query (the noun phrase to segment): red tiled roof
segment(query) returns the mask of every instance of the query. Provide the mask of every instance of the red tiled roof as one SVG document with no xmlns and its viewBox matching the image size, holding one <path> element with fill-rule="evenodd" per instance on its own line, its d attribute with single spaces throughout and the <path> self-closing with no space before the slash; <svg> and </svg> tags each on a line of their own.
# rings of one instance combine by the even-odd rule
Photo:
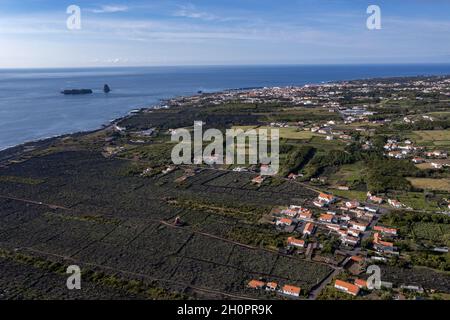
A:
<svg viewBox="0 0 450 320">
<path fill-rule="evenodd" d="M 303 231 L 303 232 L 307 232 L 311 233 L 312 232 L 314 228 L 314 224 L 310 223 L 307 223 L 305 226 L 304 230 Z"/>
<path fill-rule="evenodd" d="M 269 288 L 272 289 L 276 289 L 278 285 L 276 282 L 269 282 L 265 285 Z"/>
<path fill-rule="evenodd" d="M 382 240 L 378 241 L 378 245 L 379 244 L 386 247 L 392 247 L 395 245 L 391 242 L 381 241 Z"/>
<path fill-rule="evenodd" d="M 333 195 L 326 194 L 324 193 L 320 193 L 318 197 L 323 198 L 328 200 L 332 200 L 334 198 Z"/>
<path fill-rule="evenodd" d="M 374 238 L 373 243 L 381 245 L 387 247 L 393 247 L 394 245 L 394 244 L 390 242 L 382 241 L 380 238 L 379 233 L 375 233 L 374 236 Z"/>
<path fill-rule="evenodd" d="M 397 233 L 397 229 L 393 228 L 389 228 L 381 226 L 375 226 L 374 229 L 375 231 L 379 231 L 382 232 L 395 234 Z"/>
<path fill-rule="evenodd" d="M 363 257 L 359 256 L 353 256 L 352 255 L 351 260 L 358 262 L 362 262 L 363 261 Z"/>
<path fill-rule="evenodd" d="M 288 243 L 291 244 L 295 245 L 304 246 L 305 242 L 304 240 L 293 238 L 295 237 L 289 237 L 288 239 Z"/>
<path fill-rule="evenodd" d="M 307 211 L 302 212 L 298 215 L 301 217 L 311 218 L 312 216 L 312 214 L 309 210 Z"/>
<path fill-rule="evenodd" d="M 335 287 L 338 286 L 346 289 L 346 291 L 354 295 L 357 295 L 359 292 L 360 288 L 356 285 L 340 280 L 336 280 L 335 283 Z"/>
<path fill-rule="evenodd" d="M 332 220 L 334 216 L 330 214 L 324 214 L 320 215 L 319 219 L 321 220 L 330 221 Z"/>
<path fill-rule="evenodd" d="M 279 221 L 282 223 L 288 224 L 292 224 L 293 221 L 291 219 L 285 218 L 281 218 Z"/>
<path fill-rule="evenodd" d="M 363 288 L 367 287 L 367 281 L 363 279 L 356 279 L 355 281 L 355 285 L 356 285 L 361 288 Z"/>
<path fill-rule="evenodd" d="M 284 285 L 282 288 L 283 291 L 286 292 L 294 294 L 299 295 L 301 291 L 301 288 L 299 287 L 294 286 L 290 285 Z"/>
<path fill-rule="evenodd" d="M 255 280 L 254 279 L 252 280 L 248 283 L 248 287 L 256 289 L 261 288 L 266 284 L 263 281 Z"/>
</svg>

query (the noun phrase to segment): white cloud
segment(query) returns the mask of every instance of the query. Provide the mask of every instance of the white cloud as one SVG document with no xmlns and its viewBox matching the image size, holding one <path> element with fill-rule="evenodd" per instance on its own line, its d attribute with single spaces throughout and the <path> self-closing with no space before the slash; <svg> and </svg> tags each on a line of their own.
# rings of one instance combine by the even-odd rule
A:
<svg viewBox="0 0 450 320">
<path fill-rule="evenodd" d="M 129 10 L 129 7 L 124 5 L 104 5 L 97 9 L 91 9 L 88 11 L 95 13 L 110 13 L 125 12 Z"/>
<path fill-rule="evenodd" d="M 216 20 L 220 18 L 215 15 L 210 13 L 209 13 L 197 10 L 196 7 L 191 4 L 187 5 L 180 6 L 178 10 L 174 12 L 173 16 L 178 17 L 206 20 Z"/>
<path fill-rule="evenodd" d="M 90 12 L 95 9 L 98 14 L 82 16 L 82 29 L 74 31 L 66 28 L 66 15 L 63 11 L 50 13 L 0 16 L 0 65 L 20 66 L 37 65 L 85 65 L 87 60 L 88 65 L 134 65 L 152 63 L 176 64 L 181 63 L 217 63 L 229 61 L 287 62 L 349 60 L 353 57 L 359 61 L 384 61 L 388 61 L 387 57 L 407 57 L 412 54 L 410 60 L 435 56 L 444 57 L 439 60 L 447 60 L 450 46 L 449 21 L 443 20 L 409 19 L 402 17 L 387 17 L 383 19 L 383 31 L 372 32 L 365 29 L 365 19 L 356 18 L 343 20 L 313 16 L 306 20 L 274 19 L 270 17 L 252 17 L 244 19 L 241 12 L 225 12 L 205 11 L 191 5 L 172 7 L 164 13 L 165 17 L 134 19 L 125 15 L 113 15 L 106 12 L 138 11 L 135 5 L 128 7 L 111 5 L 91 7 Z M 322 24 L 310 21 L 323 18 Z M 150 54 L 152 59 L 146 60 Z"/>
</svg>

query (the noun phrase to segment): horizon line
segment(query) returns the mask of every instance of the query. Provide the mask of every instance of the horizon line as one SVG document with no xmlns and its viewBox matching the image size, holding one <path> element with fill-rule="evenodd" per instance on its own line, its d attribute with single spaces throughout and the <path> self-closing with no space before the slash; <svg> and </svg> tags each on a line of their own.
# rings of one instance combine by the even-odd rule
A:
<svg viewBox="0 0 450 320">
<path fill-rule="evenodd" d="M 276 63 L 246 64 L 172 64 L 164 65 L 165 64 L 158 65 L 134 65 L 130 66 L 124 65 L 113 65 L 109 66 L 105 65 L 99 66 L 67 66 L 45 67 L 0 67 L 0 70 L 39 70 L 78 69 L 97 69 L 118 68 L 116 69 L 125 68 L 159 68 L 192 67 L 269 67 L 287 67 L 306 66 L 304 67 L 313 66 L 385 66 L 391 65 L 400 66 L 427 65 L 450 65 L 450 62 L 392 62 L 380 63 L 376 62 L 376 63 L 312 63 L 282 63 L 274 64 Z"/>
</svg>

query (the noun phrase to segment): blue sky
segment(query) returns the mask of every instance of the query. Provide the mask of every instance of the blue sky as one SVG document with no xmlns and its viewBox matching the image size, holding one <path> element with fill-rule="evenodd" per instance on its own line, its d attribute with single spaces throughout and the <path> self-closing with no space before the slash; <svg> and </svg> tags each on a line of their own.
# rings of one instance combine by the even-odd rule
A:
<svg viewBox="0 0 450 320">
<path fill-rule="evenodd" d="M 419 63 L 450 63 L 450 0 L 389 0 L 385 1 L 345 0 L 190 0 L 183 1 L 167 0 L 128 1 L 40 0 L 0 0 L 0 67 L 75 67 L 108 66 L 247 64 Z M 381 8 L 382 30 L 370 30 L 366 29 L 367 7 L 373 3 Z M 67 30 L 66 25 L 66 8 L 73 3 L 81 8 L 81 30 Z"/>
</svg>

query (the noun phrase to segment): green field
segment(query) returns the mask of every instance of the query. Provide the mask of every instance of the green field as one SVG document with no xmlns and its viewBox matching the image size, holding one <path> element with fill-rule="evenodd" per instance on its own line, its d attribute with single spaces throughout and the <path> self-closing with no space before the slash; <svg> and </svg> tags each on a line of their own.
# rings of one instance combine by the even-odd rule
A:
<svg viewBox="0 0 450 320">
<path fill-rule="evenodd" d="M 281 139 L 298 140 L 308 140 L 315 136 L 320 136 L 319 134 L 315 134 L 310 131 L 299 130 L 299 129 L 294 127 L 284 128 L 276 128 L 265 126 L 258 127 L 256 126 L 233 126 L 233 129 L 241 129 L 245 131 L 247 130 L 259 128 L 257 129 L 267 129 L 269 133 L 271 131 L 269 130 L 277 129 L 279 130 L 280 136 Z"/>
<path fill-rule="evenodd" d="M 342 165 L 337 172 L 331 175 L 329 179 L 329 182 L 333 184 L 338 184 L 342 182 L 347 182 L 351 184 L 361 179 L 363 175 L 365 170 L 367 169 L 364 164 L 363 162 L 357 162 L 357 163 L 346 165 Z"/>
<path fill-rule="evenodd" d="M 450 179 L 443 179 L 421 178 L 407 178 L 411 183 L 414 187 L 423 189 L 434 190 L 449 191 L 450 189 Z"/>
<path fill-rule="evenodd" d="M 413 229 L 413 233 L 415 237 L 422 239 L 443 242 L 441 244 L 450 245 L 450 225 L 446 224 L 429 223 L 422 222 L 414 224 Z"/>
<path fill-rule="evenodd" d="M 417 144 L 425 146 L 436 147 L 450 147 L 450 130 L 428 130 L 426 131 L 413 131 L 409 137 L 413 139 Z"/>
<path fill-rule="evenodd" d="M 406 192 L 408 193 L 401 194 L 397 196 L 398 200 L 407 206 L 418 210 L 439 210 L 439 208 L 438 204 L 434 201 L 428 201 L 425 197 L 424 193 L 420 192 Z"/>
<path fill-rule="evenodd" d="M 337 196 L 342 197 L 349 199 L 354 199 L 362 202 L 366 200 L 367 198 L 367 193 L 364 191 L 360 191 L 348 190 L 350 191 L 342 190 L 332 190 L 330 192 Z"/>
</svg>

